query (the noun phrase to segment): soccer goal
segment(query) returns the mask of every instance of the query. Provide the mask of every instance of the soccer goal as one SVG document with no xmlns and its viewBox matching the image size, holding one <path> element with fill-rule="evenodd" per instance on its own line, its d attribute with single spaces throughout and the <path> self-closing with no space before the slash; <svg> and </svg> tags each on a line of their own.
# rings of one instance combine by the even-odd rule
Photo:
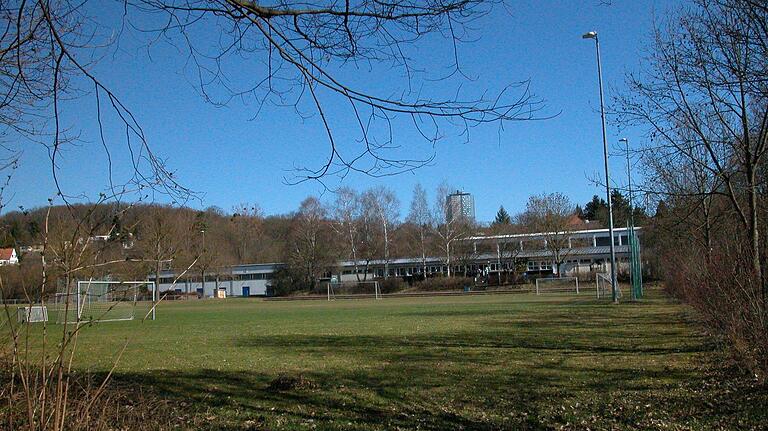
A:
<svg viewBox="0 0 768 431">
<path fill-rule="evenodd" d="M 609 273 L 596 273 L 596 295 L 598 299 L 612 299 L 612 282 L 611 277 Z M 617 286 L 617 299 L 622 297 L 621 290 L 619 286 Z"/>
<path fill-rule="evenodd" d="M 579 281 L 577 277 L 563 277 L 559 278 L 539 278 L 535 279 L 536 295 L 548 293 L 572 293 L 579 294 Z"/>
<path fill-rule="evenodd" d="M 371 297 L 377 299 L 381 299 L 381 293 L 378 281 L 362 281 L 358 282 L 331 282 L 327 283 L 327 297 L 328 301 L 339 299 L 354 299 Z"/>
<path fill-rule="evenodd" d="M 100 322 L 134 320 L 138 298 L 146 294 L 151 294 L 154 301 L 156 292 L 154 282 L 148 281 L 94 281 L 78 281 L 76 285 L 69 288 L 64 287 L 56 295 L 57 323 Z"/>
<path fill-rule="evenodd" d="M 17 321 L 20 323 L 26 323 L 47 322 L 48 320 L 47 306 L 37 305 L 30 306 L 18 307 L 17 314 Z"/>
</svg>

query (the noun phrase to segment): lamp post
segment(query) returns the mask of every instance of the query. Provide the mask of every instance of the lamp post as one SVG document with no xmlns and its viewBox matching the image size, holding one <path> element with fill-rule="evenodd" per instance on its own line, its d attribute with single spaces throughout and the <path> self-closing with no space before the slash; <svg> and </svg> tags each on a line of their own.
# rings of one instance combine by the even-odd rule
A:
<svg viewBox="0 0 768 431">
<path fill-rule="evenodd" d="M 614 230 L 612 204 L 609 176 L 608 149 L 606 127 L 604 102 L 601 63 L 598 35 L 596 31 L 590 31 L 582 36 L 583 39 L 593 39 L 595 42 L 597 62 L 600 103 L 602 127 L 603 150 L 604 154 L 605 177 L 607 200 L 609 215 L 610 252 L 611 262 L 612 299 L 614 303 L 618 303 L 618 289 L 616 267 L 615 247 L 614 242 Z"/>
</svg>

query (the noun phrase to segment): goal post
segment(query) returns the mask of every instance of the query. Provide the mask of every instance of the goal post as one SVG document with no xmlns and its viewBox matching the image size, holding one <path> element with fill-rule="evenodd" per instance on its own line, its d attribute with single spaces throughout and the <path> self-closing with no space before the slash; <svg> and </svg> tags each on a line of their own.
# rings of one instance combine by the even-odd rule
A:
<svg viewBox="0 0 768 431">
<path fill-rule="evenodd" d="M 46 305 L 30 305 L 28 306 L 18 307 L 17 312 L 17 321 L 20 323 L 29 323 L 48 322 L 48 313 Z"/>
<path fill-rule="evenodd" d="M 75 286 L 65 287 L 56 294 L 57 323 L 103 322 L 133 320 L 135 317 L 138 300 L 146 298 L 151 300 L 149 314 L 154 321 L 156 301 L 156 284 L 151 281 L 101 281 L 90 280 L 86 281 L 77 281 Z"/>
<path fill-rule="evenodd" d="M 596 273 L 596 295 L 598 299 L 612 298 L 612 281 L 609 273 Z M 619 285 L 616 286 L 617 294 L 617 298 L 621 298 L 622 295 L 621 290 Z"/>
<path fill-rule="evenodd" d="M 326 287 L 327 295 L 327 300 L 330 301 L 337 299 L 360 299 L 369 297 L 373 297 L 375 299 L 381 299 L 381 291 L 378 281 L 361 281 L 357 282 L 328 282 Z"/>
<path fill-rule="evenodd" d="M 577 277 L 562 277 L 558 278 L 537 278 L 535 282 L 536 296 L 545 293 L 572 293 L 579 294 L 579 281 Z"/>
</svg>

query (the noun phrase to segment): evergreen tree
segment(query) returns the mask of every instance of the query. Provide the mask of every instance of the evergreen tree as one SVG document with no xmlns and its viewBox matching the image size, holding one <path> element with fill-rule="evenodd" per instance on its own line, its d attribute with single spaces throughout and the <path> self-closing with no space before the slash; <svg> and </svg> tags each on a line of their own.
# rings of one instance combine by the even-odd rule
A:
<svg viewBox="0 0 768 431">
<path fill-rule="evenodd" d="M 498 211 L 496 215 L 495 219 L 493 223 L 495 225 L 507 225 L 511 224 L 511 217 L 502 205 Z"/>
<path fill-rule="evenodd" d="M 587 203 L 584 207 L 583 212 L 583 218 L 587 220 L 600 220 L 604 217 L 603 214 L 607 215 L 607 204 L 605 200 L 594 195 L 591 201 Z M 604 218 L 607 220 L 607 217 Z"/>
<path fill-rule="evenodd" d="M 583 220 L 585 219 L 584 212 L 581 206 L 577 204 L 575 210 L 575 214 L 576 214 L 578 218 Z"/>
</svg>

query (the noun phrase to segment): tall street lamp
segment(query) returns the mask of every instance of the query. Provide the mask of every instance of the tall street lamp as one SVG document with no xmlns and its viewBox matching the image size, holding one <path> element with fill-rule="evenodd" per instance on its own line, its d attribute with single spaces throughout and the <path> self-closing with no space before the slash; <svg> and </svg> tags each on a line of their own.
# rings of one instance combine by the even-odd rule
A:
<svg viewBox="0 0 768 431">
<path fill-rule="evenodd" d="M 601 63 L 598 35 L 596 31 L 590 31 L 582 36 L 583 39 L 592 39 L 595 41 L 597 61 L 598 76 L 600 103 L 602 127 L 602 132 L 605 172 L 605 181 L 607 198 L 607 202 L 609 213 L 609 226 L 610 244 L 611 266 L 612 298 L 614 303 L 618 303 L 618 289 L 616 267 L 614 228 L 612 206 L 611 192 L 610 188 L 609 175 L 608 149 L 606 127 L 604 102 Z"/>
</svg>

